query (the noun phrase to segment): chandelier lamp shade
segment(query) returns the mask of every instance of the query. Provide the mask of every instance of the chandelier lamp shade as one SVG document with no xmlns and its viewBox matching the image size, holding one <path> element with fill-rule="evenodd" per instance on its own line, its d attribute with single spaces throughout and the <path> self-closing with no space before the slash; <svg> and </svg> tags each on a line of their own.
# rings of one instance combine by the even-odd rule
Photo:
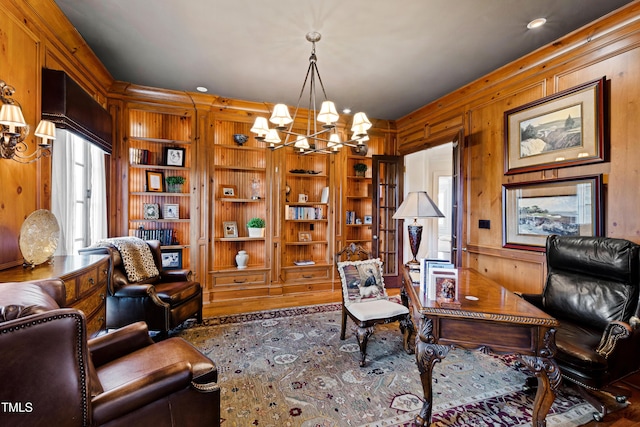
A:
<svg viewBox="0 0 640 427">
<path fill-rule="evenodd" d="M 29 147 L 25 141 L 29 133 L 29 127 L 25 120 L 19 103 L 13 99 L 15 88 L 0 80 L 0 101 L 2 101 L 2 106 L 0 109 L 0 158 L 5 159 L 10 159 L 22 163 L 31 163 L 43 157 L 49 156 L 51 152 L 51 145 L 50 141 L 55 139 L 55 124 L 46 120 L 41 120 L 36 128 L 34 135 L 42 139 L 36 150 L 29 154 L 27 154 Z"/>
<path fill-rule="evenodd" d="M 430 198 L 426 191 L 419 191 L 415 192 L 409 192 L 405 199 L 398 208 L 392 219 L 414 218 L 414 222 L 407 226 L 410 246 L 413 258 L 407 263 L 412 266 L 420 263 L 416 260 L 422 237 L 423 226 L 417 223 L 417 218 L 425 218 L 444 217 L 444 215 Z"/>
<path fill-rule="evenodd" d="M 306 35 L 306 40 L 312 43 L 312 48 L 307 71 L 293 116 L 290 115 L 289 106 L 280 103 L 275 105 L 268 121 L 265 117 L 257 117 L 251 129 L 252 133 L 256 134 L 256 139 L 264 142 L 272 150 L 290 146 L 302 154 L 307 154 L 315 152 L 326 153 L 336 153 L 344 146 L 358 148 L 362 147 L 369 138 L 367 132 L 372 126 L 365 113 L 361 112 L 354 115 L 351 129 L 352 135 L 350 139 L 342 142 L 336 128 L 336 124 L 340 118 L 334 103 L 328 99 L 318 68 L 315 50 L 316 44 L 321 38 L 321 34 L 317 32 L 311 32 Z M 308 97 L 306 134 L 293 131 L 300 108 L 301 102 L 308 84 Z M 324 100 L 317 109 L 318 84 Z M 270 122 L 274 127 L 270 128 Z"/>
</svg>

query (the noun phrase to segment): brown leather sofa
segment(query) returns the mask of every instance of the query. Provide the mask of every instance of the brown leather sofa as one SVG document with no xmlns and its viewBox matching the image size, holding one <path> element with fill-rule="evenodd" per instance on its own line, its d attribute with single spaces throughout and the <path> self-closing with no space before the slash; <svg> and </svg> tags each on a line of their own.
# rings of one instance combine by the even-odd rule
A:
<svg viewBox="0 0 640 427">
<path fill-rule="evenodd" d="M 87 341 L 85 317 L 81 311 L 58 307 L 64 302 L 65 284 L 58 279 L 36 283 L 0 283 L 0 376 L 2 383 L 0 387 L 0 425 L 23 426 L 154 426 L 220 426 L 220 390 L 217 384 L 217 370 L 215 364 L 185 340 L 175 337 L 155 343 L 151 340 L 145 323 L 139 322 Z"/>
<path fill-rule="evenodd" d="M 168 331 L 178 326 L 188 319 L 195 317 L 198 323 L 202 323 L 202 291 L 200 283 L 190 280 L 190 272 L 184 269 L 172 270 L 163 270 L 162 265 L 160 240 L 148 240 L 147 244 L 151 250 L 156 266 L 160 272 L 159 276 L 134 283 L 128 281 L 127 276 L 120 253 L 114 246 L 81 248 L 80 253 L 93 253 L 110 254 L 113 262 L 113 273 L 109 286 L 106 302 L 106 325 L 108 329 L 121 327 L 139 321 L 145 321 L 151 331 L 160 331 L 165 337 Z"/>
<path fill-rule="evenodd" d="M 585 398 L 600 411 L 592 414 L 598 422 L 607 412 L 607 407 L 596 391 L 603 391 L 614 395 L 619 402 L 624 402 L 629 390 L 618 381 L 640 370 L 640 265 L 640 245 L 627 240 L 603 237 L 580 237 L 551 235 L 546 240 L 547 279 L 542 294 L 522 294 L 523 297 L 557 319 L 559 323 L 555 336 L 556 352 L 554 356 L 563 378 L 577 385 Z"/>
</svg>

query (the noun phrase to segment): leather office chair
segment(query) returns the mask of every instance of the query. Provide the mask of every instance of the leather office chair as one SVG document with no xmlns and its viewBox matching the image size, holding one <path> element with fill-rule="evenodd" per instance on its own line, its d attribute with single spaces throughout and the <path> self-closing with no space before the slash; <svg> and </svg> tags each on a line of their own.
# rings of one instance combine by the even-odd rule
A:
<svg viewBox="0 0 640 427">
<path fill-rule="evenodd" d="M 110 282 L 106 300 L 106 325 L 108 329 L 121 327 L 139 321 L 145 321 L 151 331 L 160 331 L 162 336 L 166 336 L 168 331 L 180 325 L 189 318 L 195 317 L 198 323 L 202 323 L 202 291 L 200 283 L 190 280 L 190 272 L 184 269 L 170 270 L 163 270 L 162 263 L 160 241 L 156 240 L 145 241 L 152 253 L 154 262 L 160 274 L 138 282 L 130 282 L 119 250 L 112 245 L 85 248 L 80 250 L 81 253 L 93 253 L 110 254 L 113 261 L 113 274 Z"/>
<path fill-rule="evenodd" d="M 347 317 L 351 318 L 357 327 L 355 333 L 360 349 L 361 356 L 360 367 L 365 366 L 367 342 L 376 324 L 384 324 L 399 321 L 400 329 L 403 334 L 403 347 L 408 354 L 414 353 L 409 343 L 409 337 L 413 327 L 408 308 L 401 304 L 388 300 L 381 269 L 382 263 L 379 259 L 371 259 L 370 253 L 360 246 L 351 243 L 335 255 L 335 260 L 340 274 L 342 287 L 342 315 L 340 340 L 345 340 Z M 341 262 L 342 258 L 347 259 Z"/>
<path fill-rule="evenodd" d="M 151 340 L 145 324 L 140 322 L 87 341 L 85 316 L 80 310 L 58 307 L 64 300 L 65 284 L 59 280 L 50 280 L 37 284 L 25 282 L 0 284 L 0 346 L 2 350 L 0 368 L 0 400 L 4 405 L 0 415 L 0 425 L 23 426 L 201 426 L 220 426 L 220 390 L 217 384 L 217 370 L 215 364 L 185 340 L 175 337 L 156 343 Z"/>
<path fill-rule="evenodd" d="M 557 350 L 555 357 L 563 378 L 577 385 L 586 400 L 599 410 L 593 416 L 598 422 L 607 412 L 607 406 L 599 400 L 596 391 L 603 391 L 615 395 L 618 402 L 624 403 L 628 391 L 618 381 L 640 370 L 640 318 L 640 258 L 640 246 L 627 240 L 602 237 L 572 237 L 551 235 L 546 240 L 547 279 L 542 294 L 522 294 L 523 297 L 557 319 L 559 323 L 555 336 Z"/>
</svg>

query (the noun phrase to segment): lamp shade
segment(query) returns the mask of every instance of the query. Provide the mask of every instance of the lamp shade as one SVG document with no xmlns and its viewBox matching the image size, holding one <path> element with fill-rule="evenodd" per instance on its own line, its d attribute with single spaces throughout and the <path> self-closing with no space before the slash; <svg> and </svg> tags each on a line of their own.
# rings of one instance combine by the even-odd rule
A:
<svg viewBox="0 0 640 427">
<path fill-rule="evenodd" d="M 272 144 L 280 143 L 281 141 L 277 130 L 275 129 L 269 129 L 264 140 L 266 142 Z M 266 119 L 264 119 L 265 121 L 266 123 Z"/>
<path fill-rule="evenodd" d="M 285 127 L 293 121 L 289 113 L 288 107 L 284 104 L 275 104 L 273 112 L 269 120 L 279 128 Z"/>
<path fill-rule="evenodd" d="M 265 137 L 269 132 L 269 127 L 267 119 L 264 117 L 259 117 L 261 116 L 257 117 L 250 131 L 257 134 L 259 138 L 260 137 Z"/>
<path fill-rule="evenodd" d="M 332 101 L 324 101 L 321 106 L 321 109 L 317 117 L 318 121 L 326 124 L 327 125 L 331 125 L 339 119 L 339 115 L 338 114 L 335 105 Z"/>
<path fill-rule="evenodd" d="M 41 138 L 45 141 L 45 145 L 47 140 L 56 140 L 56 130 L 55 125 L 53 122 L 46 120 L 41 120 L 38 125 L 34 133 L 34 135 Z"/>
<path fill-rule="evenodd" d="M 15 104 L 3 104 L 0 110 L 0 124 L 6 125 L 10 127 L 10 131 L 13 132 L 15 127 L 20 127 L 27 126 L 21 110 L 19 106 Z"/>
<path fill-rule="evenodd" d="M 419 191 L 417 192 L 409 192 L 405 200 L 401 204 L 392 219 L 413 218 L 445 217 L 444 215 L 437 206 L 431 199 L 425 191 Z"/>
<path fill-rule="evenodd" d="M 364 112 L 357 112 L 354 116 L 352 127 L 351 129 L 353 133 L 359 136 L 366 134 L 367 130 L 373 127 L 371 123 Z"/>
</svg>

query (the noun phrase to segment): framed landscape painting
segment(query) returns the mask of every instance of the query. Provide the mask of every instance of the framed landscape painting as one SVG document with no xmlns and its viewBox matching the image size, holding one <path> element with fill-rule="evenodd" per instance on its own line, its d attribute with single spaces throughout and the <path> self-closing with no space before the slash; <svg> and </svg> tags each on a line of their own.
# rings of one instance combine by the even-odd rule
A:
<svg viewBox="0 0 640 427">
<path fill-rule="evenodd" d="M 510 174 L 570 166 L 604 161 L 604 93 L 605 77 L 586 83 L 505 112 L 504 116 L 505 136 L 505 174 Z"/>
<path fill-rule="evenodd" d="M 566 179 L 537 181 L 525 183 L 503 184 L 503 246 L 509 248 L 544 251 L 547 236 L 552 234 L 574 236 L 598 236 L 602 234 L 602 206 L 601 175 Z"/>
</svg>

